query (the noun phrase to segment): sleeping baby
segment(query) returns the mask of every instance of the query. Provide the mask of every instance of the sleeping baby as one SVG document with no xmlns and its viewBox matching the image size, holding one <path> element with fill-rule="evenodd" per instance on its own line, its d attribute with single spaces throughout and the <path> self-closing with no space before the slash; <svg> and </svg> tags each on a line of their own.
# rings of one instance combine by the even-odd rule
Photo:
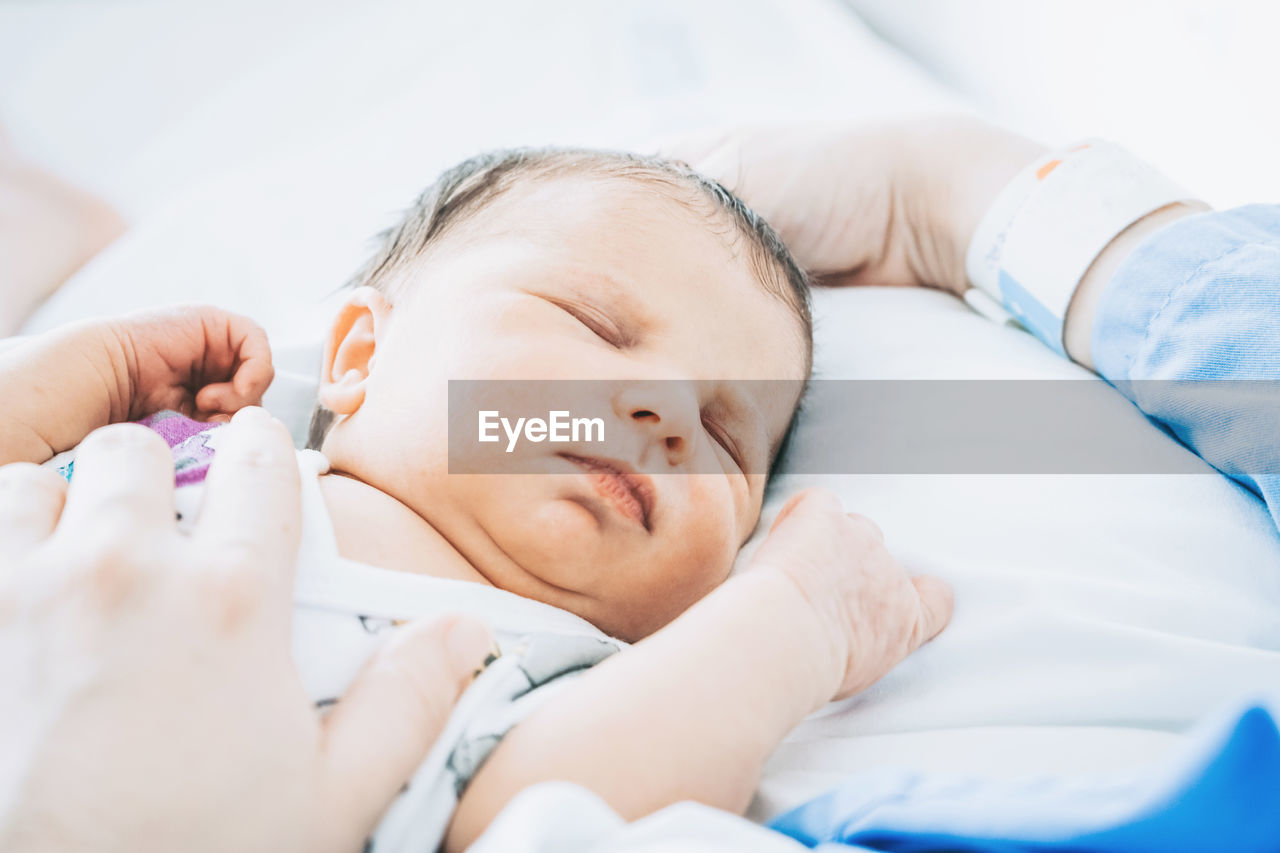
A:
<svg viewBox="0 0 1280 853">
<path fill-rule="evenodd" d="M 514 794 L 539 780 L 566 779 L 590 788 L 628 819 L 686 798 L 744 811 L 766 757 L 807 713 L 868 686 L 947 623 L 950 594 L 935 580 L 909 577 L 887 552 L 874 524 L 845 512 L 828 492 L 806 491 L 788 502 L 746 570 L 731 575 L 736 556 L 758 523 L 769 472 L 787 439 L 811 365 L 812 343 L 806 278 L 772 229 L 721 186 L 674 162 L 611 152 L 539 148 L 497 152 L 468 160 L 441 175 L 392 230 L 355 280 L 328 332 L 309 449 L 302 452 L 304 523 L 296 592 L 294 658 L 321 713 L 327 713 L 371 653 L 406 620 L 447 612 L 473 612 L 492 624 L 499 648 L 464 696 L 435 748 L 369 836 L 367 850 L 463 849 Z M 211 308 L 178 307 L 57 329 L 4 354 L 0 367 L 31 387 L 0 416 L 0 461 L 47 462 L 74 478 L 74 447 L 90 430 L 114 421 L 143 419 L 173 447 L 179 522 L 196 517 L 204 472 L 217 450 L 220 420 L 260 398 L 272 377 L 265 335 L 252 322 Z M 450 431 L 450 380 L 518 389 L 571 379 L 575 406 L 589 408 L 608 440 L 527 441 L 511 447 L 510 469 L 458 472 L 459 430 Z"/>
</svg>

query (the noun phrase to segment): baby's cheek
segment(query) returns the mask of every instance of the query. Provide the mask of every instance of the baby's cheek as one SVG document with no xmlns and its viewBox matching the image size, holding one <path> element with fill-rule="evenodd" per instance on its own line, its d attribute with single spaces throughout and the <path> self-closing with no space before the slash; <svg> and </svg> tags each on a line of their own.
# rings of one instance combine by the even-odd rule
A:
<svg viewBox="0 0 1280 853">
<path fill-rule="evenodd" d="M 669 550 L 681 576 L 705 589 L 718 584 L 727 574 L 736 555 L 740 539 L 739 522 L 733 494 L 723 476 L 684 475 L 690 480 L 689 501 L 684 516 L 673 535 Z"/>
<path fill-rule="evenodd" d="M 746 496 L 745 489 L 736 489 L 735 484 L 731 479 L 722 475 L 685 475 L 689 483 L 690 509 L 690 522 L 701 528 L 703 537 L 716 540 L 729 547 L 736 547 L 738 541 Z"/>
</svg>

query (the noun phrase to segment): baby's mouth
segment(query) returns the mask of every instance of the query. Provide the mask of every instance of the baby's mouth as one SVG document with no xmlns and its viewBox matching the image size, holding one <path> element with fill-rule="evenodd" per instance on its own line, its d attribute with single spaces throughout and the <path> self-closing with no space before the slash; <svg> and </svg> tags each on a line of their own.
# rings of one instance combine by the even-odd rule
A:
<svg viewBox="0 0 1280 853">
<path fill-rule="evenodd" d="M 586 471 L 597 493 L 621 514 L 637 523 L 651 533 L 651 518 L 656 499 L 656 493 L 652 481 L 648 476 L 636 473 L 632 466 L 618 460 L 588 457 L 567 453 L 558 454 Z"/>
</svg>

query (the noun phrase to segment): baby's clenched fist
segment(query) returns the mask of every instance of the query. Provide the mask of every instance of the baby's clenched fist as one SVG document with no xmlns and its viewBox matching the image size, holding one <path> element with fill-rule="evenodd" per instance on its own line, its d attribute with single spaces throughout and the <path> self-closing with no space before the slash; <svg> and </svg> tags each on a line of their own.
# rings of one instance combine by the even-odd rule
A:
<svg viewBox="0 0 1280 853">
<path fill-rule="evenodd" d="M 116 420 L 134 420 L 167 408 L 199 420 L 226 421 L 241 408 L 259 404 L 274 375 L 268 338 L 262 328 L 248 318 L 205 305 L 177 305 L 135 312 L 103 323 L 119 346 L 109 350 L 119 355 L 116 374 L 123 378 L 119 395 L 122 404 Z"/>
</svg>

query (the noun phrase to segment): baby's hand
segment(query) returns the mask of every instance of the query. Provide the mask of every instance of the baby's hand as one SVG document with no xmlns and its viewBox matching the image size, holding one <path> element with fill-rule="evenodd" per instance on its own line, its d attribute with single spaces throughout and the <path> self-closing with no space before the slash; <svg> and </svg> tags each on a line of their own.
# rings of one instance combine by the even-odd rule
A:
<svg viewBox="0 0 1280 853">
<path fill-rule="evenodd" d="M 845 513 L 835 495 L 821 488 L 799 492 L 783 507 L 752 563 L 751 570 L 778 571 L 793 581 L 808 604 L 828 644 L 833 687 L 828 699 L 846 698 L 867 688 L 948 625 L 953 607 L 952 591 L 946 583 L 933 577 L 911 577 L 886 550 L 881 530 L 866 517 Z"/>
<path fill-rule="evenodd" d="M 197 420 L 226 421 L 242 407 L 259 404 L 274 375 L 266 333 L 251 319 L 208 306 L 182 305 L 133 313 L 107 322 L 108 331 L 119 345 L 120 363 L 114 366 L 128 381 L 119 383 L 125 419 L 134 420 L 164 409 L 173 409 Z"/>
</svg>

